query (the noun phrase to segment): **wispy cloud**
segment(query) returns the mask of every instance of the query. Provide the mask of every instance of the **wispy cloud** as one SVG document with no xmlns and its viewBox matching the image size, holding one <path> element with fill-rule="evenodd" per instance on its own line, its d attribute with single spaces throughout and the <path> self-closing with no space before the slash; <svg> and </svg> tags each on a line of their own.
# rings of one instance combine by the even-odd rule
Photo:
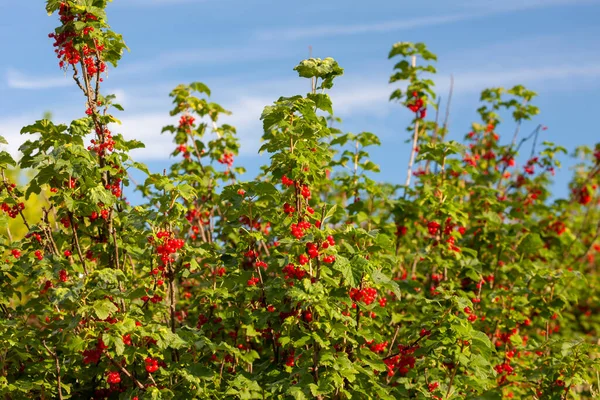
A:
<svg viewBox="0 0 600 400">
<path fill-rule="evenodd" d="M 140 74 L 150 73 L 155 74 L 167 70 L 192 66 L 207 66 L 224 65 L 242 62 L 266 62 L 290 56 L 290 51 L 266 46 L 244 46 L 246 47 L 193 49 L 170 51 L 162 53 L 155 57 L 133 62 L 124 61 L 117 70 L 110 71 L 111 77 L 116 78 Z M 10 67 L 6 72 L 5 76 L 7 87 L 14 89 L 35 90 L 74 86 L 71 76 L 66 75 L 62 76 L 53 75 L 51 76 L 31 75 Z"/>
<path fill-rule="evenodd" d="M 15 69 L 9 68 L 6 73 L 6 83 L 9 88 L 18 89 L 35 90 L 70 86 L 74 83 L 67 76 L 59 77 L 54 75 L 50 77 L 48 76 L 29 76 Z"/>
<path fill-rule="evenodd" d="M 557 6 L 570 5 L 599 4 L 598 0 L 511 0 L 499 2 L 491 0 L 476 1 L 465 1 L 460 3 L 462 10 L 469 9 L 468 13 L 463 11 L 444 15 L 410 18 L 398 20 L 381 21 L 370 23 L 335 25 L 321 25 L 305 27 L 261 30 L 256 32 L 256 37 L 263 40 L 293 40 L 329 36 L 358 35 L 358 34 L 387 32 L 434 26 L 475 19 L 505 13 Z"/>
<path fill-rule="evenodd" d="M 175 68 L 180 68 L 193 65 L 220 65 L 236 63 L 257 61 L 261 62 L 271 60 L 283 58 L 289 55 L 289 51 L 268 46 L 246 46 L 242 47 L 208 48 L 203 49 L 199 48 L 164 52 L 155 57 L 135 62 L 129 63 L 125 60 L 117 71 L 115 71 L 115 75 L 126 75 L 144 73 L 150 72 L 154 73 Z"/>
<path fill-rule="evenodd" d="M 8 151 L 13 157 L 18 155 L 18 149 L 25 140 L 19 133 L 22 127 L 31 123 L 32 119 L 27 116 L 17 116 L 15 117 L 4 118 L 0 119 L 0 136 L 4 137 L 8 143 L 8 145 L 0 145 L 0 149 Z"/>
<path fill-rule="evenodd" d="M 506 0 L 499 2 L 496 0 L 461 0 L 454 5 L 464 7 L 470 10 L 478 10 L 492 12 L 506 12 L 523 10 L 541 8 L 545 8 L 557 6 L 571 6 L 591 4 L 599 4 L 598 0 Z"/>
<path fill-rule="evenodd" d="M 525 68 L 521 68 L 510 70 L 495 70 L 466 72 L 455 75 L 455 86 L 457 90 L 466 92 L 476 90 L 480 90 L 486 87 L 521 83 L 528 84 L 547 83 L 552 84 L 566 81 L 573 85 L 582 80 L 600 77 L 600 63 L 595 64 L 581 65 L 559 65 Z M 544 90 L 552 90 L 552 86 L 545 86 Z"/>
<path fill-rule="evenodd" d="M 581 87 L 588 82 L 600 82 L 600 62 L 574 65 L 560 65 L 503 69 L 476 69 L 455 74 L 454 94 L 458 96 L 473 94 L 489 86 L 507 86 L 519 83 L 542 88 L 546 91 L 560 90 L 566 87 Z M 224 117 L 222 121 L 237 127 L 242 155 L 256 155 L 261 144 L 262 128 L 260 116 L 264 106 L 270 104 L 282 94 L 291 94 L 308 90 L 296 80 L 283 80 L 274 85 L 272 81 L 250 82 L 245 86 L 234 83 L 235 89 L 219 88 L 222 95 L 217 101 L 232 112 L 232 116 Z M 369 124 L 376 124 L 378 119 L 383 120 L 396 106 L 387 101 L 394 85 L 389 85 L 384 77 L 378 80 L 368 79 L 363 76 L 348 75 L 340 79 L 331 92 L 335 113 L 345 119 L 369 117 Z M 123 124 L 111 126 L 114 132 L 123 134 L 126 138 L 141 140 L 147 148 L 133 151 L 133 157 L 141 161 L 167 160 L 173 147 L 172 138 L 169 134 L 160 134 L 163 126 L 176 123 L 176 118 L 168 116 L 168 109 L 147 103 L 146 107 L 136 108 L 134 112 L 116 114 Z M 28 137 L 19 135 L 20 128 L 38 119 L 41 114 L 31 114 L 0 118 L 0 135 L 5 136 L 9 143 L 8 150 L 16 157 L 18 147 Z M 145 88 L 141 91 L 131 88 L 121 88 L 114 91 L 118 94 L 118 100 L 133 105 L 144 99 L 166 96 L 164 88 L 158 86 L 153 89 Z M 66 107 L 62 110 L 55 110 L 55 121 L 70 121 L 72 109 Z M 442 93 L 448 88 L 449 78 L 436 78 L 437 90 Z"/>
<path fill-rule="evenodd" d="M 162 127 L 171 124 L 176 124 L 177 119 L 169 116 L 166 112 L 143 112 L 121 118 L 122 125 L 112 127 L 114 132 L 122 133 L 126 139 L 136 139 L 142 141 L 147 146 L 143 149 L 134 150 L 132 154 L 135 159 L 147 161 L 168 159 L 170 153 L 175 147 L 172 136 L 167 133 L 161 134 Z M 243 97 L 232 103 L 223 104 L 234 113 L 230 116 L 223 118 L 222 122 L 230 124 L 237 127 L 237 136 L 241 143 L 241 155 L 255 155 L 259 147 L 262 134 L 262 125 L 259 117 L 265 105 L 270 103 L 272 99 L 257 97 Z"/>
<path fill-rule="evenodd" d="M 210 2 L 216 0 L 123 0 L 115 3 L 116 5 L 125 6 L 164 6 L 182 4 L 199 3 L 203 3 Z"/>
<path fill-rule="evenodd" d="M 257 32 L 257 38 L 264 40 L 271 40 L 275 39 L 292 40 L 328 36 L 355 35 L 369 33 L 376 33 L 411 29 L 421 27 L 437 25 L 460 21 L 469 18 L 466 14 L 455 14 L 453 15 L 448 15 L 425 17 L 391 21 L 383 21 L 367 24 L 328 25 L 294 28 L 288 28 L 276 30 L 263 30 Z"/>
</svg>

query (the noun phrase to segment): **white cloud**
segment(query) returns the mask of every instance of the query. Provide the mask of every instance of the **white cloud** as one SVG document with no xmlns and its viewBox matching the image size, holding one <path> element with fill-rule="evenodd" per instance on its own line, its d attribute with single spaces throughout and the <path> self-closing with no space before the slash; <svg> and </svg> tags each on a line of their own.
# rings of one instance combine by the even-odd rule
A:
<svg viewBox="0 0 600 400">
<path fill-rule="evenodd" d="M 354 35 L 356 34 L 375 33 L 402 30 L 443 24 L 460 21 L 469 18 L 469 15 L 463 14 L 456 14 L 454 15 L 448 15 L 425 17 L 391 21 L 382 21 L 370 24 L 326 25 L 296 28 L 288 28 L 276 30 L 265 30 L 257 32 L 257 38 L 264 40 L 290 40 L 328 36 Z"/>
<path fill-rule="evenodd" d="M 54 75 L 52 77 L 44 76 L 28 76 L 17 70 L 11 68 L 6 71 L 6 81 L 9 88 L 18 89 L 36 90 L 70 86 L 74 84 L 71 78 L 66 75 L 62 77 Z"/>
<path fill-rule="evenodd" d="M 598 0 L 504 0 L 500 2 L 496 0 L 463 0 L 455 4 L 467 8 L 470 10 L 478 10 L 504 12 L 505 11 L 515 11 L 539 8 L 543 8 L 566 5 L 567 6 L 583 5 L 588 4 L 598 4 Z"/>
<path fill-rule="evenodd" d="M 27 139 L 19 134 L 22 127 L 28 125 L 34 120 L 33 116 L 29 116 L 21 115 L 23 116 L 4 118 L 6 119 L 0 119 L 0 136 L 4 137 L 8 143 L 8 145 L 0 145 L 0 149 L 8 151 L 13 157 L 17 156 L 19 146 Z"/>
<path fill-rule="evenodd" d="M 114 101 L 116 103 L 124 107 L 128 106 L 128 98 L 124 89 L 117 88 L 112 90 L 112 95 L 113 93 L 116 97 Z"/>
<path fill-rule="evenodd" d="M 207 2 L 215 0 L 122 0 L 114 3 L 115 5 L 126 6 L 136 6 L 134 7 L 143 6 L 164 6 L 180 4 L 189 4 L 198 3 L 198 4 Z"/>
<path fill-rule="evenodd" d="M 168 110 L 164 111 L 140 113 L 121 118 L 122 125 L 116 125 L 111 128 L 114 132 L 121 133 L 127 139 L 136 139 L 141 141 L 147 146 L 143 149 L 138 149 L 131 153 L 134 158 L 145 161 L 156 160 L 165 160 L 176 146 L 173 143 L 173 136 L 167 132 L 161 134 L 162 126 L 177 123 L 177 118 L 168 116 Z M 231 104 L 224 104 L 233 114 L 218 121 L 222 123 L 227 123 L 236 127 L 241 146 L 241 153 L 245 155 L 255 155 L 260 145 L 260 141 L 262 134 L 262 127 L 260 116 L 265 105 L 269 104 L 273 100 L 259 97 L 244 97 Z"/>
<path fill-rule="evenodd" d="M 190 66 L 233 64 L 243 62 L 263 62 L 288 57 L 294 49 L 282 48 L 276 48 L 272 46 L 248 46 L 229 48 L 208 48 L 202 49 L 194 48 L 164 52 L 154 57 L 139 61 L 130 62 L 125 58 L 117 70 L 109 69 L 110 77 L 117 78 L 147 73 L 155 74 L 165 70 L 183 68 Z M 74 86 L 75 84 L 71 76 L 66 74 L 61 75 L 41 76 L 28 75 L 14 68 L 9 68 L 5 75 L 7 86 L 13 89 L 23 89 L 34 90 Z"/>
<path fill-rule="evenodd" d="M 480 90 L 486 87 L 521 83 L 526 84 L 531 83 L 564 81 L 566 80 L 572 83 L 577 80 L 600 77 L 600 63 L 595 64 L 581 65 L 560 65 L 524 68 L 509 70 L 505 70 L 475 71 L 462 73 L 455 75 L 455 88 L 459 91 L 467 91 Z"/>
<path fill-rule="evenodd" d="M 565 84 L 570 88 L 583 85 L 587 80 L 595 82 L 600 78 L 600 62 L 581 65 L 561 65 L 524 68 L 465 71 L 454 75 L 454 96 L 459 95 L 477 93 L 486 88 L 498 86 L 507 86 L 518 84 L 541 86 L 547 91 L 564 89 Z M 343 117 L 357 115 L 383 116 L 393 110 L 393 106 L 389 101 L 389 95 L 397 86 L 387 84 L 384 80 L 375 81 L 360 77 L 347 76 L 346 79 L 341 78 L 333 88 L 331 94 L 335 113 Z M 447 77 L 439 77 L 435 79 L 437 93 L 445 97 L 449 87 L 450 79 L 448 73 Z"/>
<path fill-rule="evenodd" d="M 282 94 L 302 93 L 308 89 L 296 80 L 268 82 L 249 82 L 245 85 L 233 84 L 236 90 L 225 87 L 219 88 L 220 97 L 217 101 L 234 114 L 219 121 L 236 126 L 243 155 L 256 155 L 261 143 L 262 127 L 260 116 L 264 107 L 270 104 Z M 494 69 L 467 71 L 455 74 L 454 95 L 471 94 L 491 86 L 506 86 L 518 83 L 527 85 L 542 84 L 545 90 L 558 90 L 562 87 L 580 85 L 588 80 L 596 83 L 600 77 L 600 62 L 575 65 L 559 65 L 509 69 Z M 140 161 L 166 160 L 174 147 L 170 133 L 160 134 L 163 126 L 177 123 L 177 118 L 168 116 L 168 108 L 149 103 L 146 107 L 136 107 L 134 112 L 119 113 L 115 116 L 121 120 L 122 125 L 113 125 L 112 130 L 116 133 L 122 133 L 127 139 L 136 139 L 144 142 L 147 148 L 135 150 L 131 156 Z M 363 76 L 352 76 L 348 75 L 338 80 L 331 93 L 335 114 L 344 117 L 372 117 L 375 123 L 393 110 L 395 106 L 388 101 L 390 92 L 394 89 L 394 85 L 388 85 L 384 76 L 379 80 L 368 79 Z M 20 129 L 40 118 L 41 113 L 30 112 L 19 116 L 0 118 L 0 133 L 9 143 L 8 149 L 15 157 L 21 143 L 28 139 L 28 135 L 19 135 Z M 119 100 L 131 105 L 130 109 L 141 100 L 166 96 L 163 86 L 138 90 L 134 88 L 115 88 Z M 72 107 L 54 111 L 55 121 L 70 121 Z M 437 78 L 438 93 L 444 94 L 448 87 L 448 78 Z"/>
<path fill-rule="evenodd" d="M 256 32 L 257 38 L 265 40 L 292 40 L 328 36 L 336 36 L 386 32 L 403 30 L 447 24 L 455 22 L 480 18 L 504 13 L 556 6 L 571 5 L 597 4 L 598 0 L 505 0 L 500 2 L 495 0 L 470 0 L 457 4 L 465 11 L 444 15 L 410 18 L 398 20 L 381 21 L 370 23 L 335 25 L 331 24 L 306 27 L 260 30 Z"/>
</svg>

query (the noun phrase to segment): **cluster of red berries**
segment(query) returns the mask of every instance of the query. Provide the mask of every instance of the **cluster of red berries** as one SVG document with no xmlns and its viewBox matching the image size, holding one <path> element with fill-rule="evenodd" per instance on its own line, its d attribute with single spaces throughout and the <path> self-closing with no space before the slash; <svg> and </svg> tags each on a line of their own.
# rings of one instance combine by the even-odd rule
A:
<svg viewBox="0 0 600 400">
<path fill-rule="evenodd" d="M 219 158 L 218 162 L 227 166 L 230 167 L 232 166 L 234 161 L 234 157 L 232 153 L 226 152 Z"/>
<path fill-rule="evenodd" d="M 197 210 L 197 209 L 192 208 L 188 210 L 188 211 L 185 218 L 191 223 L 192 222 L 196 219 L 198 219 L 198 223 L 202 225 L 209 225 L 210 223 L 210 211 L 206 210 L 206 211 Z"/>
<path fill-rule="evenodd" d="M 191 132 L 191 128 L 195 122 L 195 118 L 189 115 L 182 115 L 179 121 L 179 129 L 183 129 L 186 133 L 190 133 Z"/>
<path fill-rule="evenodd" d="M 512 375 L 514 372 L 514 368 L 510 365 L 510 361 L 506 361 L 506 362 L 496 365 L 494 368 L 498 375 L 500 375 L 499 382 L 500 384 L 504 383 L 507 379 L 507 375 Z"/>
<path fill-rule="evenodd" d="M 187 159 L 191 158 L 190 157 L 190 152 L 188 151 L 188 147 L 184 144 L 180 144 L 175 150 L 175 154 L 177 154 L 182 153 L 184 158 Z"/>
<path fill-rule="evenodd" d="M 147 372 L 151 374 L 155 372 L 159 369 L 159 365 L 158 360 L 154 359 L 150 357 L 147 357 L 145 360 L 145 368 Z"/>
<path fill-rule="evenodd" d="M 59 271 L 59 277 L 60 281 L 65 282 L 69 281 L 68 280 L 68 274 L 66 270 L 63 269 Z"/>
<path fill-rule="evenodd" d="M 265 270 L 269 269 L 268 268 L 268 264 L 265 262 L 261 260 L 254 262 L 254 267 L 257 268 L 263 268 Z"/>
<path fill-rule="evenodd" d="M 284 278 L 286 279 L 290 279 L 294 278 L 299 280 L 303 278 L 306 274 L 306 271 L 300 267 L 295 266 L 292 264 L 288 264 L 282 270 L 285 275 Z"/>
<path fill-rule="evenodd" d="M 162 301 L 163 300 L 162 296 L 158 295 L 159 294 L 155 294 L 151 297 L 150 297 L 146 295 L 142 296 L 141 299 L 142 301 L 147 302 L 149 301 L 155 304 L 156 304 Z"/>
<path fill-rule="evenodd" d="M 403 236 L 407 234 L 408 228 L 405 226 L 401 225 L 397 225 L 395 235 L 398 236 Z"/>
<path fill-rule="evenodd" d="M 434 221 L 430 221 L 427 225 L 428 230 L 430 234 L 430 235 L 434 236 L 437 234 L 440 227 L 440 225 L 438 222 Z"/>
<path fill-rule="evenodd" d="M 255 218 L 251 221 L 249 217 L 245 215 L 244 215 L 239 218 L 240 223 L 244 225 L 252 228 L 258 230 L 262 228 L 262 231 L 266 234 L 268 234 L 270 227 L 270 222 L 266 222 L 262 227 L 261 223 L 258 218 Z"/>
<path fill-rule="evenodd" d="M 92 77 L 98 73 L 104 73 L 106 70 L 106 65 L 105 63 L 101 61 L 97 61 L 92 57 L 86 57 L 83 59 L 85 68 L 88 74 L 88 76 Z M 84 56 L 86 52 L 84 47 L 84 49 Z"/>
<path fill-rule="evenodd" d="M 506 343 L 510 343 L 510 337 L 518 333 L 518 329 L 514 328 L 513 329 L 507 332 L 503 332 L 497 331 L 495 334 L 496 339 L 497 339 L 495 343 L 496 347 L 499 347 Z"/>
<path fill-rule="evenodd" d="M 409 101 L 407 106 L 412 112 L 420 114 L 419 115 L 419 119 L 424 119 L 426 116 L 426 108 L 424 107 L 424 103 L 422 99 L 419 97 L 419 93 L 415 91 L 412 94 L 412 100 Z"/>
<path fill-rule="evenodd" d="M 84 364 L 97 364 L 100 360 L 101 355 L 103 350 L 109 348 L 106 346 L 101 338 L 99 338 L 95 348 L 83 351 L 83 360 Z"/>
<path fill-rule="evenodd" d="M 529 175 L 533 175 L 535 172 L 535 166 L 538 162 L 538 157 L 534 157 L 530 159 L 529 159 L 527 163 L 524 167 L 524 171 Z"/>
<path fill-rule="evenodd" d="M 349 296 L 354 302 L 362 302 L 367 305 L 369 305 L 374 302 L 377 296 L 377 290 L 371 287 L 360 289 L 354 288 L 350 289 Z"/>
<path fill-rule="evenodd" d="M 291 234 L 298 239 L 300 239 L 305 235 L 305 231 L 309 229 L 311 227 L 311 223 L 307 221 L 300 221 L 296 224 L 291 224 Z"/>
<path fill-rule="evenodd" d="M 308 186 L 307 185 L 303 185 L 301 189 L 301 194 L 303 197 L 307 199 L 311 197 L 311 192 Z"/>
<path fill-rule="evenodd" d="M 284 174 L 281 179 L 283 185 L 289 187 L 294 185 L 295 183 L 294 181 L 290 179 L 286 176 Z"/>
<path fill-rule="evenodd" d="M 107 209 L 103 209 L 100 211 L 100 215 L 97 211 L 92 211 L 89 217 L 90 221 L 91 222 L 92 222 L 99 218 L 106 220 L 107 220 L 109 216 L 109 212 Z"/>
<path fill-rule="evenodd" d="M 371 341 L 366 341 L 366 343 L 369 347 L 372 352 L 377 353 L 381 353 L 385 351 L 388 345 L 388 341 L 385 341 L 381 343 L 374 343 L 374 340 L 369 340 Z"/>
<path fill-rule="evenodd" d="M 584 205 L 586 205 L 590 203 L 592 199 L 592 196 L 587 186 L 583 186 L 582 188 L 578 189 L 573 189 L 573 192 L 579 204 Z M 592 189 L 596 189 L 596 185 L 594 185 Z"/>
<path fill-rule="evenodd" d="M 108 190 L 110 190 L 113 195 L 118 198 L 121 197 L 122 192 L 121 187 L 121 179 L 119 178 L 114 178 L 112 184 L 108 184 L 104 187 Z"/>
<path fill-rule="evenodd" d="M 470 307 L 465 307 L 463 311 L 468 315 L 468 318 L 467 318 L 469 322 L 473 322 L 477 321 L 478 317 L 472 311 Z"/>
<path fill-rule="evenodd" d="M 172 256 L 185 245 L 185 241 L 182 239 L 176 239 L 171 237 L 172 233 L 167 231 L 160 231 L 155 235 L 159 240 L 159 244 L 157 244 L 156 250 L 159 255 L 162 262 L 164 266 L 175 261 Z M 149 237 L 150 242 L 154 242 L 153 238 Z"/>
<path fill-rule="evenodd" d="M 257 277 L 252 277 L 247 281 L 247 285 L 250 286 L 254 286 L 260 282 L 260 279 Z"/>
<path fill-rule="evenodd" d="M 199 329 L 204 325 L 209 322 L 209 318 L 205 315 L 204 314 L 200 314 L 198 318 L 197 327 Z"/>
<path fill-rule="evenodd" d="M 88 151 L 93 151 L 99 156 L 103 157 L 108 153 L 114 151 L 115 142 L 112 136 L 111 131 L 105 128 L 106 129 L 102 130 L 96 129 L 96 133 L 99 140 L 93 139 L 90 141 L 92 145 L 88 146 Z"/>
<path fill-rule="evenodd" d="M 300 265 L 305 265 L 309 262 L 309 258 L 304 254 L 300 254 L 298 258 L 298 261 Z"/>
<path fill-rule="evenodd" d="M 53 287 L 53 283 L 49 280 L 48 280 L 44 283 L 44 287 L 40 290 L 40 295 L 42 295 L 48 292 L 49 289 Z"/>
<path fill-rule="evenodd" d="M 395 374 L 395 370 L 398 370 L 399 374 L 402 376 L 406 375 L 410 369 L 414 368 L 416 360 L 413 355 L 418 346 L 411 346 L 398 345 L 399 354 L 389 358 L 384 359 L 387 369 L 387 375 L 391 377 Z"/>
<path fill-rule="evenodd" d="M 471 165 L 471 166 L 475 167 L 477 166 L 477 162 L 480 158 L 481 157 L 477 154 L 476 154 L 472 156 L 468 154 L 466 154 L 463 159 L 463 161 L 467 164 Z"/>
<path fill-rule="evenodd" d="M 121 382 L 120 374 L 117 372 L 108 372 L 107 375 L 107 382 L 110 384 L 117 384 Z"/>
<path fill-rule="evenodd" d="M 326 255 L 328 256 L 324 256 L 323 259 L 324 262 L 330 264 L 335 262 L 335 256 L 333 255 Z"/>
<path fill-rule="evenodd" d="M 335 240 L 332 235 L 328 235 L 326 238 L 326 242 L 323 242 L 321 245 L 323 249 L 327 249 L 328 247 L 336 245 L 335 244 Z"/>
<path fill-rule="evenodd" d="M 54 51 L 57 55 L 57 58 L 60 60 L 59 65 L 60 68 L 64 68 L 66 64 L 74 65 L 78 64 L 81 59 L 80 53 L 74 48 L 72 38 L 77 36 L 75 32 L 71 31 L 65 31 L 60 34 L 51 33 L 47 36 L 56 40 L 53 46 L 58 48 Z"/>
<path fill-rule="evenodd" d="M 251 249 L 244 253 L 244 256 L 248 258 L 253 259 L 257 258 L 259 256 L 258 252 L 252 249 Z"/>
<path fill-rule="evenodd" d="M 64 68 L 66 64 L 75 65 L 81 61 L 82 57 L 81 53 L 74 47 L 74 38 L 89 36 L 94 29 L 92 26 L 84 26 L 80 34 L 73 29 L 74 25 L 68 24 L 77 19 L 81 22 L 97 21 L 97 17 L 92 14 L 85 13 L 80 15 L 72 14 L 69 6 L 65 3 L 61 3 L 59 11 L 60 19 L 64 27 L 69 27 L 69 29 L 64 29 L 59 33 L 51 33 L 47 36 L 55 40 L 53 45 L 56 49 L 55 52 L 59 61 L 60 68 Z M 105 49 L 103 45 L 99 45 L 96 39 L 93 39 L 94 46 L 93 50 L 85 44 L 82 49 L 84 58 L 83 59 L 84 64 L 87 75 L 91 77 L 99 72 L 103 72 L 107 69 L 105 63 L 100 60 L 99 56 Z M 97 61 L 94 56 L 98 57 Z"/>
<path fill-rule="evenodd" d="M 24 210 L 25 208 L 25 204 L 21 202 L 21 203 L 16 204 L 11 207 L 6 203 L 2 203 L 1 207 L 3 212 L 4 212 L 10 216 L 8 217 L 14 218 L 12 219 L 16 218 L 20 211 Z"/>
<path fill-rule="evenodd" d="M 303 318 L 305 322 L 309 323 L 312 322 L 313 318 L 312 313 L 309 311 L 307 310 L 302 313 L 302 318 Z"/>
<path fill-rule="evenodd" d="M 36 232 L 30 232 L 25 235 L 25 238 L 32 238 L 37 241 L 37 242 L 41 244 L 42 242 L 42 238 L 40 234 Z"/>
<path fill-rule="evenodd" d="M 294 349 L 293 351 L 293 348 L 288 354 L 288 355 L 286 358 L 285 365 L 289 367 L 293 367 L 295 364 L 295 359 L 296 361 Z"/>
<path fill-rule="evenodd" d="M 131 334 L 126 334 L 122 336 L 123 343 L 126 345 L 130 346 L 132 345 L 132 341 Z"/>
<path fill-rule="evenodd" d="M 513 167 L 515 166 L 515 162 L 514 157 L 508 154 L 507 154 L 503 156 L 500 161 L 505 164 L 509 167 Z"/>
<path fill-rule="evenodd" d="M 550 223 L 549 229 L 553 231 L 559 236 L 563 234 L 567 229 L 566 225 L 561 221 L 556 221 L 551 224 Z"/>
<path fill-rule="evenodd" d="M 483 159 L 488 161 L 493 160 L 495 160 L 496 156 L 495 152 L 492 150 L 487 150 L 483 155 L 482 157 Z"/>
<path fill-rule="evenodd" d="M 296 210 L 296 208 L 292 206 L 288 203 L 284 203 L 283 209 L 284 213 L 289 214 L 293 214 Z"/>
</svg>

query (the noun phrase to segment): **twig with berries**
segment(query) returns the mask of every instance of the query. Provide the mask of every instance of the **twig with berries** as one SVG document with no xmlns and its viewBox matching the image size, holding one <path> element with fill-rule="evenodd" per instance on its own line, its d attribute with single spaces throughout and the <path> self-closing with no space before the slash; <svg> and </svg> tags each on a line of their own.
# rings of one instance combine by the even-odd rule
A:
<svg viewBox="0 0 600 400">
<path fill-rule="evenodd" d="M 108 358 L 111 363 L 115 366 L 124 374 L 130 379 L 132 380 L 137 387 L 141 390 L 145 390 L 145 386 L 132 374 L 125 368 L 114 360 L 114 359 L 109 353 L 106 349 L 104 351 L 103 349 L 103 354 Z M 151 379 L 151 374 L 149 374 L 149 375 Z"/>
</svg>

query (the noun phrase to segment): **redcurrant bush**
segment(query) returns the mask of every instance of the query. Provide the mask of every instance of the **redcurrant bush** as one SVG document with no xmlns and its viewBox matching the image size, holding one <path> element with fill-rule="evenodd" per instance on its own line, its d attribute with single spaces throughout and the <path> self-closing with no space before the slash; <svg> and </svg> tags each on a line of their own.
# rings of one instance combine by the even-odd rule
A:
<svg viewBox="0 0 600 400">
<path fill-rule="evenodd" d="M 58 14 L 59 25 L 51 35 L 59 67 L 82 93 L 81 118 L 61 125 L 44 118 L 21 129 L 28 139 L 20 148 L 18 163 L 8 152 L 0 152 L 2 225 L 7 227 L 0 238 L 0 394 L 6 399 L 340 399 L 590 399 L 599 397 L 600 267 L 600 144 L 576 149 L 577 164 L 567 199 L 553 196 L 551 178 L 565 149 L 540 139 L 545 126 L 527 126 L 538 113 L 534 93 L 521 86 L 483 90 L 477 120 L 464 135 L 464 143 L 447 140 L 448 128 L 439 121 L 432 75 L 437 58 L 423 43 L 396 43 L 388 56 L 396 61 L 389 83 L 401 85 L 390 96 L 412 120 L 408 129 L 410 160 L 404 185 L 376 181 L 379 166 L 369 158 L 369 149 L 382 143 L 373 132 L 343 133 L 328 93 L 344 71 L 333 58 L 303 60 L 293 70 L 313 84 L 309 94 L 278 98 L 264 108 L 262 148 L 271 157 L 255 180 L 239 180 L 244 168 L 235 162 L 240 148 L 235 127 L 221 122 L 230 112 L 210 100 L 211 90 L 200 82 L 177 86 L 171 93 L 173 124 L 162 129 L 174 138 L 170 170 L 155 174 L 129 154 L 144 143 L 126 139 L 114 129 L 117 111 L 123 111 L 115 96 L 101 92 L 106 72 L 116 67 L 126 47 L 121 37 L 107 26 L 106 0 L 47 0 L 47 12 Z M 31 179 L 24 185 L 16 184 L 15 168 L 31 170 Z M 128 173 L 135 169 L 146 176 L 135 186 Z M 131 205 L 124 195 L 135 190 L 143 200 Z M 516 125 L 530 132 L 510 140 Z"/>
</svg>

